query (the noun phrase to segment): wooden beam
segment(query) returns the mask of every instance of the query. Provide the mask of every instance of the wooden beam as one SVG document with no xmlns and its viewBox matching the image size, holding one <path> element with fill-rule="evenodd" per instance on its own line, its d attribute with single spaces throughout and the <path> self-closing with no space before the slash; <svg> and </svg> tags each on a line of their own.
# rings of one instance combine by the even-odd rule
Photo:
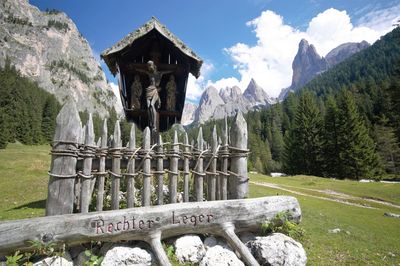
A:
<svg viewBox="0 0 400 266">
<path fill-rule="evenodd" d="M 52 242 L 60 244 L 64 243 L 70 246 L 76 244 L 94 241 L 148 240 L 152 234 L 160 233 L 160 239 L 191 233 L 208 233 L 223 237 L 232 236 L 232 232 L 253 231 L 259 231 L 262 223 L 272 219 L 280 212 L 288 212 L 291 220 L 297 222 L 301 221 L 301 212 L 299 204 L 296 198 L 288 196 L 274 196 L 250 199 L 170 204 L 159 206 L 134 208 L 119 210 L 96 212 L 85 214 L 70 214 L 11 221 L 0 222 L 0 256 L 18 250 L 24 250 L 29 249 L 29 240 L 35 240 L 47 243 Z M 236 242 L 234 237 L 231 241 Z"/>
</svg>

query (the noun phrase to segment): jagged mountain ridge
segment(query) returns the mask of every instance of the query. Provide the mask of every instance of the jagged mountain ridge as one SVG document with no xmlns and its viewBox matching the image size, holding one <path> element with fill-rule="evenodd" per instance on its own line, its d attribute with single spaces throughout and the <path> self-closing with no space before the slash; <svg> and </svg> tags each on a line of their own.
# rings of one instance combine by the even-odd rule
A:
<svg viewBox="0 0 400 266">
<path fill-rule="evenodd" d="M 299 48 L 292 65 L 293 73 L 291 86 L 282 90 L 278 98 L 280 100 L 284 99 L 290 91 L 294 92 L 297 91 L 310 81 L 315 77 L 360 51 L 370 46 L 368 42 L 364 41 L 357 43 L 353 43 L 351 42 L 342 44 L 331 50 L 325 57 L 321 57 L 316 51 L 315 47 L 306 40 L 302 39 L 299 44 Z"/>
<path fill-rule="evenodd" d="M 80 111 L 98 112 L 102 117 L 107 114 L 109 108 L 118 107 L 120 103 L 116 99 L 101 67 L 94 57 L 89 44 L 79 32 L 74 23 L 65 13 L 57 11 L 41 12 L 37 7 L 30 5 L 27 0 L 3 0 L 0 4 L 0 65 L 4 66 L 7 57 L 21 74 L 35 81 L 45 90 L 55 95 L 59 102 L 64 103 L 70 96 L 75 100 Z"/>
<path fill-rule="evenodd" d="M 202 95 L 197 109 L 192 113 L 193 108 L 192 106 L 189 113 L 183 116 L 194 116 L 193 122 L 199 123 L 203 123 L 211 119 L 222 119 L 225 115 L 230 116 L 235 114 L 238 109 L 245 113 L 251 110 L 268 106 L 274 103 L 275 99 L 269 97 L 267 93 L 252 79 L 242 95 L 240 88 L 236 86 L 229 88 L 221 89 L 219 94 L 215 88 L 207 88 Z M 278 99 L 283 100 L 289 91 L 297 91 L 316 76 L 322 73 L 356 53 L 370 46 L 365 40 L 359 43 L 344 43 L 333 49 L 328 53 L 326 57 L 321 57 L 317 52 L 315 47 L 306 40 L 302 39 L 299 44 L 299 49 L 293 61 L 292 66 L 293 70 L 292 83 L 290 87 L 283 89 Z M 181 119 L 185 125 L 190 124 L 188 120 Z M 187 112 L 188 108 L 183 111 Z"/>
<path fill-rule="evenodd" d="M 194 122 L 201 124 L 211 119 L 221 119 L 227 116 L 232 116 L 239 110 L 245 113 L 251 110 L 268 106 L 275 101 L 258 85 L 253 78 L 242 95 L 240 88 L 236 86 L 232 87 L 228 87 L 219 91 L 210 85 L 203 93 L 198 106 L 194 114 Z"/>
</svg>

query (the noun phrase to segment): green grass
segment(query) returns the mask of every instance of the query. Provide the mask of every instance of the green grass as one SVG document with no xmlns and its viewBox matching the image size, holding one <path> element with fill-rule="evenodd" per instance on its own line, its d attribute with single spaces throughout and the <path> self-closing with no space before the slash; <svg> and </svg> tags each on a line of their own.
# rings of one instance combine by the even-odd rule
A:
<svg viewBox="0 0 400 266">
<path fill-rule="evenodd" d="M 14 144 L 9 144 L 6 150 L 0 150 L 0 220 L 9 220 L 34 217 L 40 216 L 44 216 L 45 210 L 45 202 L 47 195 L 48 172 L 50 165 L 50 145 L 27 146 L 16 143 Z"/>
<path fill-rule="evenodd" d="M 292 176 L 276 178 L 258 174 L 251 174 L 251 180 L 257 182 L 265 182 L 288 186 L 293 186 L 297 188 L 324 190 L 331 190 L 359 197 L 367 197 L 384 200 L 390 202 L 400 205 L 400 184 L 392 184 L 375 182 L 365 183 L 349 180 L 341 180 L 324 178 L 309 176 Z"/>
<path fill-rule="evenodd" d="M 303 244 L 307 252 L 309 265 L 400 265 L 400 219 L 391 218 L 383 216 L 384 212 L 400 213 L 400 209 L 366 201 L 363 197 L 375 198 L 394 203 L 400 205 L 400 184 L 362 183 L 346 180 L 337 180 L 306 176 L 284 177 L 274 178 L 261 175 L 251 175 L 250 180 L 256 182 L 266 182 L 276 184 L 284 188 L 307 194 L 306 196 L 295 195 L 281 190 L 250 184 L 250 197 L 257 197 L 276 195 L 293 195 L 299 200 L 303 215 L 301 225 L 306 231 L 306 239 Z M 0 194 L 2 198 L 0 202 L 0 220 L 10 220 L 40 216 L 44 216 L 45 202 L 47 193 L 48 171 L 50 167 L 50 146 L 46 145 L 38 146 L 26 146 L 19 144 L 9 144 L 6 150 L 0 150 Z M 323 190 L 331 190 L 358 197 L 347 201 L 370 206 L 377 209 L 369 209 L 311 197 L 315 196 L 336 199 L 336 195 L 327 195 Z M 337 234 L 328 233 L 328 229 L 341 228 L 341 232 Z"/>
<path fill-rule="evenodd" d="M 306 239 L 303 244 L 307 252 L 309 265 L 400 265 L 400 219 L 391 218 L 383 216 L 384 212 L 391 212 L 400 213 L 400 209 L 379 204 L 369 204 L 378 209 L 369 209 L 311 197 L 297 195 L 277 189 L 250 184 L 250 197 L 259 197 L 273 195 L 293 195 L 299 200 L 303 215 L 301 225 L 306 231 Z M 251 175 L 251 181 L 260 181 L 277 184 L 285 188 L 315 196 L 303 188 L 328 189 L 349 194 L 355 196 L 367 196 L 378 197 L 382 199 L 396 199 L 400 193 L 400 184 L 383 184 L 373 183 L 377 188 L 371 187 L 371 183 L 366 184 L 352 181 L 340 181 L 304 176 L 274 178 L 258 175 Z M 330 234 L 328 229 L 340 228 L 341 232 L 337 234 Z M 316 194 L 321 197 L 324 194 Z"/>
</svg>

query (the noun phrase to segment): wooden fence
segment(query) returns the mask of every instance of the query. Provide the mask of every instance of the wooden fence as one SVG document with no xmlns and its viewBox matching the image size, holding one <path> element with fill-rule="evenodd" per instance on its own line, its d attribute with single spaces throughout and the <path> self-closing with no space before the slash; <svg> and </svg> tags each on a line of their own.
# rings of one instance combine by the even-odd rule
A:
<svg viewBox="0 0 400 266">
<path fill-rule="evenodd" d="M 156 144 L 151 144 L 151 132 L 147 127 L 144 131 L 141 148 L 136 146 L 135 125 L 131 127 L 129 142 L 123 147 L 119 122 L 116 122 L 111 147 L 108 147 L 107 121 L 104 121 L 101 137 L 95 142 L 92 118 L 90 115 L 86 125 L 82 128 L 78 112 L 74 103 L 70 101 L 64 105 L 57 117 L 57 124 L 51 153 L 52 157 L 46 209 L 46 215 L 70 214 L 74 211 L 84 213 L 89 212 L 89 205 L 96 200 L 95 211 L 103 211 L 105 202 L 110 202 L 110 209 L 117 210 L 121 206 L 120 202 L 123 197 L 127 207 L 158 205 L 169 203 L 196 201 L 201 203 L 204 199 L 208 201 L 245 198 L 248 190 L 247 159 L 247 124 L 240 112 L 236 115 L 228 135 L 228 127 L 226 120 L 222 136 L 222 141 L 218 141 L 217 132 L 215 126 L 209 145 L 205 143 L 200 127 L 195 145 L 190 145 L 187 134 L 180 141 L 176 131 L 173 142 L 168 145 L 162 143 L 161 136 Z M 167 177 L 168 183 L 168 197 L 164 198 L 164 181 Z M 111 181 L 111 186 L 106 185 Z"/>
</svg>

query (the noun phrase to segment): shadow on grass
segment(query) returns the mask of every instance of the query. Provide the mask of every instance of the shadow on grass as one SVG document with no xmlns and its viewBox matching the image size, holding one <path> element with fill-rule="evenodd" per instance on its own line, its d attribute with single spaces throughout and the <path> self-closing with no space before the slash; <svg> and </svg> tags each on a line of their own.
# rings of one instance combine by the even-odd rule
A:
<svg viewBox="0 0 400 266">
<path fill-rule="evenodd" d="M 32 202 L 19 206 L 13 208 L 8 210 L 9 211 L 13 210 L 26 209 L 28 208 L 33 209 L 44 209 L 46 205 L 46 200 L 44 199 L 42 200 L 40 200 Z"/>
</svg>

